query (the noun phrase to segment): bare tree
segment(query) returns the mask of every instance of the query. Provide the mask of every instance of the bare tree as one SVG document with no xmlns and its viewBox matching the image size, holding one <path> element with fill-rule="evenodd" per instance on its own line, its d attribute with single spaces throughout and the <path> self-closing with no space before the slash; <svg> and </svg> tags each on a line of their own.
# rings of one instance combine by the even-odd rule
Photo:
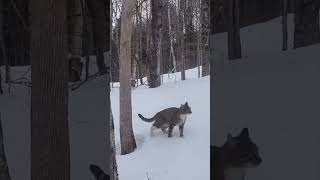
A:
<svg viewBox="0 0 320 180">
<path fill-rule="evenodd" d="M 96 50 L 97 66 L 100 73 L 103 74 L 107 73 L 107 68 L 105 63 L 104 52 L 107 52 L 106 51 L 108 44 L 106 43 L 107 39 L 106 35 L 110 35 L 107 32 L 106 14 L 107 10 L 106 1 L 96 0 L 86 0 L 88 8 L 92 17 L 92 23 L 93 35 L 95 50 Z"/>
<path fill-rule="evenodd" d="M 132 124 L 132 117 L 131 94 L 131 41 L 133 25 L 133 19 L 132 19 L 134 11 L 134 7 L 136 2 L 135 0 L 127 0 L 123 2 L 123 9 L 121 19 L 121 23 L 120 46 L 120 59 L 119 57 L 120 63 L 120 129 L 121 151 L 122 155 L 128 154 L 132 152 L 137 148 L 136 144 L 133 131 Z"/>
<path fill-rule="evenodd" d="M 4 145 L 4 141 L 2 124 L 1 113 L 0 114 L 0 179 L 3 180 L 11 180 L 10 173 L 9 175 L 9 170 L 6 158 L 5 150 Z"/>
<path fill-rule="evenodd" d="M 210 75 L 210 71 L 209 52 L 210 54 L 209 45 L 209 26 L 210 22 L 209 21 L 210 17 L 209 12 L 209 0 L 201 0 L 201 23 L 202 28 L 201 29 L 202 33 L 201 31 L 202 37 L 201 36 L 202 46 L 201 52 L 202 71 L 202 77 L 209 75 Z"/>
<path fill-rule="evenodd" d="M 161 85 L 160 72 L 160 64 L 161 56 L 160 58 L 161 47 L 162 19 L 163 0 L 151 0 L 151 29 L 151 57 L 148 64 L 149 66 L 149 78 L 150 76 L 149 83 L 149 87 L 152 88 L 158 87 Z"/>
<path fill-rule="evenodd" d="M 30 49 L 32 73 L 31 76 L 32 80 L 31 97 L 31 179 L 34 180 L 70 180 L 70 151 L 69 138 L 68 115 L 68 61 L 67 57 L 68 53 L 67 32 L 67 2 L 64 0 L 32 0 L 29 8 L 31 16 L 31 45 Z"/>
<path fill-rule="evenodd" d="M 170 6 L 171 0 L 168 0 L 169 3 L 168 8 L 167 14 L 168 16 L 169 30 L 170 46 L 170 50 L 173 61 L 173 72 L 175 73 L 177 69 L 176 68 L 176 57 L 174 52 L 173 43 L 173 39 L 171 27 L 171 4 Z"/>
<path fill-rule="evenodd" d="M 185 80 L 186 79 L 185 70 L 185 37 L 184 33 L 185 27 L 185 22 L 186 18 L 185 14 L 186 4 L 186 0 L 179 0 L 179 20 L 178 26 L 180 38 L 180 54 L 181 72 L 181 80 Z"/>
<path fill-rule="evenodd" d="M 83 22 L 84 22 L 82 9 L 82 0 L 69 0 L 68 2 L 69 8 L 68 6 L 69 17 L 69 21 L 68 26 L 69 24 L 70 38 L 70 52 L 71 54 L 69 66 L 69 81 L 73 82 L 80 81 L 81 79 L 81 71 L 82 73 L 83 64 L 81 61 L 82 52 L 82 48 L 83 42 L 82 44 L 83 32 Z"/>
<path fill-rule="evenodd" d="M 241 50 L 240 31 L 239 12 L 239 0 L 227 0 L 228 4 L 228 49 L 229 60 L 237 59 L 241 58 Z"/>
<path fill-rule="evenodd" d="M 5 81 L 8 83 L 10 80 L 10 67 L 6 52 L 6 49 L 4 39 L 3 25 L 4 15 L 3 16 L 4 9 L 4 5 L 3 1 L 0 1 L 0 43 L 1 49 L 0 53 L 2 56 L 5 67 Z M 3 82 L 0 82 L 0 90 L 2 93 L 2 87 L 1 83 Z M 2 94 L 1 92 L 0 94 Z"/>
<path fill-rule="evenodd" d="M 283 39 L 282 50 L 287 50 L 288 38 L 287 22 L 288 6 L 288 1 L 286 0 L 282 0 L 282 6 L 283 4 L 282 11 L 282 31 Z"/>
</svg>

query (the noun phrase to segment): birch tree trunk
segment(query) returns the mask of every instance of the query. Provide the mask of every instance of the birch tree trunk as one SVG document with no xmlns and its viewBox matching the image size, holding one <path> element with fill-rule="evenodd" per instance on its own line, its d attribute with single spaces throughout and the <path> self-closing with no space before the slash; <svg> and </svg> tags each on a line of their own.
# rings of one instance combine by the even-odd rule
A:
<svg viewBox="0 0 320 180">
<path fill-rule="evenodd" d="M 32 80 L 31 97 L 31 180 L 70 180 L 70 152 L 69 137 L 68 114 L 68 66 L 67 15 L 67 1 L 63 0 L 30 0 L 31 28 L 31 42 L 30 51 L 32 72 L 31 76 Z"/>
<path fill-rule="evenodd" d="M 136 2 L 135 0 L 127 0 L 123 2 L 123 9 L 121 19 L 121 23 L 120 46 L 120 60 L 119 58 L 120 64 L 120 129 L 121 151 L 122 155 L 128 154 L 132 152 L 137 148 L 136 144 L 133 131 L 132 124 L 132 116 L 131 93 L 131 44 L 133 25 L 132 19 L 134 11 L 134 7 Z"/>
<path fill-rule="evenodd" d="M 173 62 L 173 73 L 177 72 L 176 71 L 176 59 L 174 51 L 172 38 L 173 38 L 172 34 L 171 25 L 171 15 L 170 10 L 171 12 L 171 5 L 170 7 L 171 0 L 169 0 L 168 12 L 168 16 L 169 30 L 170 47 L 170 51 L 172 56 Z"/>
<path fill-rule="evenodd" d="M 3 131 L 2 125 L 1 112 L 0 114 L 0 179 L 3 180 L 11 180 L 11 178 L 9 172 L 9 168 L 7 163 L 5 150 L 4 146 L 4 142 Z"/>
</svg>

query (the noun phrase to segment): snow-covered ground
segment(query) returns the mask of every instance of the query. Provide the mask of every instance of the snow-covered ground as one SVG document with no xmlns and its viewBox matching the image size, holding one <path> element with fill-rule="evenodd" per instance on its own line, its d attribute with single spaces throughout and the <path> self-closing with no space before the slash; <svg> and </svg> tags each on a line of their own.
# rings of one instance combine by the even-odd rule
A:
<svg viewBox="0 0 320 180">
<path fill-rule="evenodd" d="M 118 154 L 117 158 L 119 167 L 120 180 L 133 179 L 157 180 L 190 179 L 209 179 L 209 145 L 210 141 L 209 110 L 209 95 L 210 91 L 209 84 L 209 77 L 197 78 L 197 68 L 186 71 L 187 81 L 180 82 L 180 73 L 164 75 L 163 80 L 164 84 L 160 88 L 150 89 L 145 86 L 140 86 L 132 91 L 134 131 L 138 147 L 134 153 L 124 156 Z M 96 163 L 106 170 L 108 166 L 106 155 L 107 151 L 106 139 L 109 137 L 106 131 L 108 124 L 105 111 L 106 95 L 106 81 L 102 78 L 98 78 L 84 85 L 74 92 L 70 92 L 69 107 L 69 117 L 71 152 L 71 179 L 76 180 L 94 180 L 88 169 L 89 163 Z M 0 97 L 0 109 L 4 131 L 5 145 L 10 172 L 14 180 L 29 180 L 30 174 L 30 89 L 22 85 L 12 85 L 10 94 L 6 93 Z M 161 133 L 156 137 L 150 139 L 149 130 L 151 124 L 143 122 L 136 116 L 138 112 L 148 117 L 167 107 L 177 106 L 188 101 L 193 113 L 187 119 L 184 132 L 184 138 L 178 137 L 178 129 L 174 130 L 173 138 L 169 138 Z M 117 151 L 119 149 L 119 92 L 118 83 L 115 83 L 111 93 L 111 99 L 115 123 Z M 26 73 L 26 77 L 31 77 L 27 67 L 14 67 L 12 71 L 12 79 L 18 78 Z M 95 65 L 91 64 L 91 71 L 96 72 Z M 7 91 L 9 87 L 5 86 L 3 90 Z"/>
<path fill-rule="evenodd" d="M 227 133 L 238 134 L 242 128 L 247 127 L 253 140 L 259 147 L 263 162 L 258 168 L 249 170 L 246 180 L 281 180 L 285 179 L 296 180 L 306 179 L 315 180 L 320 178 L 320 140 L 319 122 L 320 116 L 320 88 L 319 84 L 320 72 L 320 44 L 292 50 L 294 25 L 292 15 L 288 17 L 289 43 L 289 50 L 284 52 L 280 49 L 282 45 L 281 17 L 268 22 L 251 26 L 241 29 L 241 37 L 243 57 L 243 61 L 235 64 L 227 64 L 227 38 L 226 33 L 216 34 L 215 39 L 215 46 L 216 74 L 213 86 L 214 110 L 211 125 L 211 144 L 222 145 L 226 140 Z"/>
<path fill-rule="evenodd" d="M 108 116 L 105 111 L 107 98 L 105 93 L 106 91 L 106 81 L 102 78 L 97 78 L 73 92 L 70 92 L 69 105 L 69 121 L 71 157 L 71 180 L 94 180 L 88 168 L 90 163 L 98 164 L 105 170 L 109 169 L 109 164 L 107 161 L 107 142 L 109 135 L 106 130 L 110 124 L 107 121 Z M 11 94 L 7 94 L 8 88 L 5 84 L 4 89 L 6 93 L 0 97 L 0 109 L 3 127 L 5 150 L 7 155 L 7 159 L 12 180 L 30 180 L 30 101 L 31 89 L 22 85 L 12 85 L 10 89 Z M 25 74 L 28 79 L 30 75 L 29 67 L 16 67 L 11 69 L 12 79 L 16 79 Z M 91 72 L 96 72 L 96 66 L 93 62 Z"/>
<path fill-rule="evenodd" d="M 197 78 L 197 68 L 186 71 L 187 80 L 180 82 L 180 73 L 172 74 L 168 75 L 164 75 L 163 80 L 164 84 L 158 88 L 150 89 L 145 86 L 140 86 L 132 92 L 132 102 L 133 112 L 132 116 L 133 124 L 133 129 L 137 143 L 138 148 L 132 153 L 128 155 L 120 155 L 119 122 L 119 88 L 113 88 L 111 95 L 112 107 L 115 120 L 115 130 L 117 149 L 118 153 L 117 158 L 119 169 L 120 180 L 124 180 L 139 179 L 148 180 L 148 176 L 152 180 L 175 180 L 179 179 L 190 180 L 201 179 L 206 180 L 210 179 L 210 149 L 209 151 L 210 135 L 210 77 Z M 170 107 L 178 107 L 187 101 L 192 110 L 192 114 L 188 116 L 185 126 L 183 139 L 179 137 L 179 131 L 177 127 L 174 130 L 173 137 L 169 138 L 159 130 L 155 137 L 150 137 L 150 128 L 152 123 L 143 122 L 136 114 L 140 113 L 146 117 L 151 117 L 160 110 Z"/>
</svg>

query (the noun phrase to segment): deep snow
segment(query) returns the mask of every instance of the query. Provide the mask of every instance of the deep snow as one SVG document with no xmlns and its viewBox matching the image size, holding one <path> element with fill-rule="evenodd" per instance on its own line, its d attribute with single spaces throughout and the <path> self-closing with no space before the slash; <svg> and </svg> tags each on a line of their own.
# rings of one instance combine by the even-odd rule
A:
<svg viewBox="0 0 320 180">
<path fill-rule="evenodd" d="M 131 179 L 145 179 L 149 178 L 153 180 L 162 179 L 209 179 L 209 138 L 210 131 L 209 120 L 209 77 L 197 78 L 197 68 L 187 71 L 187 81 L 180 82 L 180 73 L 165 75 L 163 77 L 164 84 L 160 88 L 150 89 L 145 86 L 140 86 L 132 91 L 133 97 L 133 126 L 138 148 L 134 153 L 124 156 L 117 155 L 117 159 L 119 168 L 120 180 Z M 84 85 L 74 92 L 70 93 L 69 104 L 69 118 L 71 153 L 71 178 L 75 180 L 88 180 L 93 178 L 88 169 L 89 163 L 96 163 L 106 170 L 108 166 L 106 155 L 107 149 L 106 141 L 109 136 L 106 131 L 108 124 L 105 111 L 106 95 L 106 82 L 104 78 L 98 78 Z M 12 85 L 10 94 L 6 93 L 0 97 L 0 110 L 2 114 L 6 153 L 11 175 L 14 180 L 30 180 L 30 88 L 20 85 Z M 170 106 L 179 106 L 186 101 L 190 104 L 193 112 L 187 119 L 184 132 L 185 138 L 178 137 L 178 129 L 174 129 L 174 137 L 170 138 L 160 133 L 158 137 L 150 138 L 149 133 L 150 124 L 143 122 L 136 117 L 138 112 L 146 116 L 150 116 L 154 113 Z M 119 150 L 119 89 L 119 84 L 115 83 L 111 93 L 111 98 L 114 117 L 117 150 Z M 27 71 L 28 67 L 14 67 L 11 74 L 13 79 L 19 78 Z M 95 66 L 93 62 L 91 71 L 96 72 Z M 25 76 L 30 78 L 30 70 Z M 5 86 L 3 90 L 7 91 L 9 87 Z"/>
<path fill-rule="evenodd" d="M 118 153 L 117 157 L 119 169 L 120 180 L 141 179 L 148 180 L 148 176 L 152 180 L 172 180 L 183 179 L 187 180 L 204 179 L 210 179 L 210 152 L 209 148 L 210 138 L 210 114 L 209 110 L 210 104 L 210 77 L 197 78 L 197 68 L 186 71 L 187 80 L 180 82 L 180 73 L 172 74 L 163 76 L 163 82 L 165 83 L 158 88 L 150 89 L 145 86 L 141 86 L 132 91 L 132 101 L 133 113 L 132 117 L 133 123 L 133 128 L 138 148 L 132 153 L 128 155 L 120 155 L 119 124 L 119 89 L 116 88 L 112 89 L 111 98 L 115 121 L 115 130 L 117 149 Z M 188 117 L 185 125 L 183 138 L 179 138 L 179 130 L 175 126 L 173 137 L 169 138 L 159 130 L 156 132 L 154 137 L 150 137 L 150 128 L 152 123 L 143 122 L 136 114 L 140 113 L 146 117 L 151 117 L 160 110 L 170 107 L 178 107 L 187 101 L 192 110 L 192 114 Z"/>
</svg>

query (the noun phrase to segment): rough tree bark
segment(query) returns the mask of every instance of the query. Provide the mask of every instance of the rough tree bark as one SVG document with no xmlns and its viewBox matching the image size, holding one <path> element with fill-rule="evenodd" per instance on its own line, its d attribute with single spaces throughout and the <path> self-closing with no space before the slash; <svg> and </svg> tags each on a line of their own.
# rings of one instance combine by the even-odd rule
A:
<svg viewBox="0 0 320 180">
<path fill-rule="evenodd" d="M 241 57 L 241 49 L 240 32 L 239 13 L 239 0 L 227 0 L 228 4 L 228 50 L 229 60 L 240 59 Z"/>
<path fill-rule="evenodd" d="M 213 0 L 209 0 L 209 34 L 208 47 L 209 45 L 209 57 L 208 57 L 210 65 L 210 83 L 213 83 L 214 75 L 215 77 L 214 66 L 214 48 L 213 44 L 214 32 L 214 28 L 215 16 L 216 12 L 214 12 L 214 5 Z M 210 98 L 210 104 L 212 104 L 212 98 Z"/>
<path fill-rule="evenodd" d="M 320 42 L 319 16 L 319 1 L 317 0 L 295 0 L 295 16 L 294 20 L 295 24 L 294 37 L 294 48 L 297 48 L 314 44 Z"/>
<path fill-rule="evenodd" d="M 288 6 L 288 0 L 283 0 L 282 5 L 283 5 L 282 10 L 282 33 L 283 37 L 282 48 L 283 51 L 287 50 L 288 38 L 287 22 Z"/>
<path fill-rule="evenodd" d="M 179 0 L 179 21 L 178 26 L 179 24 L 180 43 L 180 52 L 181 74 L 181 80 L 185 80 L 186 79 L 185 70 L 185 37 L 184 33 L 185 25 L 185 19 L 186 4 L 185 0 Z"/>
<path fill-rule="evenodd" d="M 5 151 L 4 144 L 3 130 L 2 125 L 1 112 L 0 115 L 0 179 L 3 180 L 11 180 L 11 178 L 9 172 L 8 164 L 7 163 Z"/>
<path fill-rule="evenodd" d="M 202 21 L 202 25 L 201 23 L 202 29 L 202 38 L 201 36 L 202 44 L 201 56 L 202 64 L 202 77 L 210 75 L 210 71 L 209 52 L 210 54 L 209 45 L 209 16 L 210 18 L 209 11 L 209 0 L 201 0 L 201 7 L 202 9 L 200 13 L 203 15 L 201 17 Z"/>
<path fill-rule="evenodd" d="M 160 49 L 161 44 L 160 40 L 160 36 L 162 25 L 162 17 L 161 19 L 162 14 L 163 4 L 162 0 L 151 0 L 151 51 L 151 55 L 150 53 L 151 59 L 150 57 L 148 64 L 149 68 L 149 87 L 151 88 L 155 88 L 160 86 L 161 84 L 160 73 L 159 68 L 161 67 L 157 67 L 160 65 L 160 53 L 161 47 Z"/>
<path fill-rule="evenodd" d="M 120 56 L 119 60 L 120 66 L 120 129 L 121 151 L 122 155 L 128 154 L 132 152 L 137 148 L 136 144 L 133 131 L 132 124 L 132 117 L 131 94 L 131 44 L 133 25 L 132 19 L 134 11 L 134 6 L 136 2 L 135 0 L 127 0 L 123 2 L 123 8 L 121 20 L 120 48 Z"/>
<path fill-rule="evenodd" d="M 30 0 L 31 30 L 31 45 L 30 49 L 32 73 L 31 76 L 32 80 L 31 97 L 31 180 L 70 180 L 70 151 L 69 138 L 68 115 L 68 61 L 67 57 L 68 53 L 67 32 L 67 4 L 66 0 Z"/>
</svg>

